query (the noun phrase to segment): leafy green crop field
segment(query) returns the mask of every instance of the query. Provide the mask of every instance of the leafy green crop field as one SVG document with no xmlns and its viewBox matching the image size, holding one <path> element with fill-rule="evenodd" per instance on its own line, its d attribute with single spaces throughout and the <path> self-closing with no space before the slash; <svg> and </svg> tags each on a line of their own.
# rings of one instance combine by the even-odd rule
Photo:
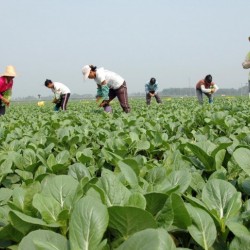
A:
<svg viewBox="0 0 250 250">
<path fill-rule="evenodd" d="M 122 112 L 117 102 L 113 103 L 114 114 L 107 114 L 98 109 L 93 101 L 70 101 L 67 112 L 53 112 L 51 104 L 46 103 L 44 107 L 39 107 L 34 104 L 13 104 L 6 115 L 0 118 L 0 249 L 25 250 L 163 250 L 186 249 L 243 250 L 250 249 L 250 104 L 247 99 L 237 98 L 216 99 L 215 105 L 198 106 L 196 98 L 176 99 L 165 98 L 162 105 L 158 105 L 152 99 L 152 105 L 147 107 L 144 100 L 130 100 L 132 111 L 129 115 Z"/>
</svg>

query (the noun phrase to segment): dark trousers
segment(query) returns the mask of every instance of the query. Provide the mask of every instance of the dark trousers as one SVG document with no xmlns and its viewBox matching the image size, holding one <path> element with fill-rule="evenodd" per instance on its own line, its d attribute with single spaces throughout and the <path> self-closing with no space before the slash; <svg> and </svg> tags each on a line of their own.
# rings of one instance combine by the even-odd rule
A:
<svg viewBox="0 0 250 250">
<path fill-rule="evenodd" d="M 128 102 L 128 98 L 126 82 L 124 80 L 124 83 L 117 89 L 110 89 L 109 92 L 109 101 L 111 101 L 116 97 L 117 97 L 124 112 L 129 113 L 130 111 L 130 107 Z"/>
<path fill-rule="evenodd" d="M 150 91 L 149 93 L 146 94 L 146 104 L 149 105 L 151 101 L 151 97 L 150 93 L 152 94 L 156 93 L 154 91 Z M 156 95 L 154 96 L 157 102 L 158 103 L 162 103 L 162 102 L 159 95 L 158 94 L 154 94 Z"/>
<path fill-rule="evenodd" d="M 5 114 L 5 106 L 0 98 L 0 116 Z"/>
<path fill-rule="evenodd" d="M 67 105 L 70 95 L 70 93 L 66 93 L 68 94 L 61 95 L 60 100 L 55 106 L 55 110 L 57 111 L 61 108 L 62 110 L 66 110 L 67 109 Z"/>
<path fill-rule="evenodd" d="M 213 96 L 211 94 L 207 93 L 204 93 L 200 90 L 202 89 L 196 89 L 196 93 L 198 100 L 198 101 L 202 106 L 203 102 L 203 94 L 207 96 L 209 100 L 209 103 L 213 103 Z"/>
</svg>

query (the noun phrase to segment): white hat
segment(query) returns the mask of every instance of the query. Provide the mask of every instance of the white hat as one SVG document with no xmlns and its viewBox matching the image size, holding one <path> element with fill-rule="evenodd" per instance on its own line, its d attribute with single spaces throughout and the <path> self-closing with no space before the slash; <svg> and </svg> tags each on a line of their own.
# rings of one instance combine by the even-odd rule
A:
<svg viewBox="0 0 250 250">
<path fill-rule="evenodd" d="M 82 73 L 84 78 L 84 80 L 88 79 L 89 74 L 91 70 L 90 66 L 89 65 L 85 65 L 82 69 Z"/>
<path fill-rule="evenodd" d="M 14 67 L 11 65 L 10 65 L 6 67 L 5 72 L 1 75 L 4 76 L 15 77 L 16 76 L 16 72 Z"/>
</svg>

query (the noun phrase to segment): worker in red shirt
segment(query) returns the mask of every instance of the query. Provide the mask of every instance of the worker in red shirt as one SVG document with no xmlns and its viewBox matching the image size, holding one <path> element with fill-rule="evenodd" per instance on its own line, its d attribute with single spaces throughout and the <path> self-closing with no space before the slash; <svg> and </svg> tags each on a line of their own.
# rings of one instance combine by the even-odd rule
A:
<svg viewBox="0 0 250 250">
<path fill-rule="evenodd" d="M 204 79 L 200 80 L 196 85 L 196 92 L 198 100 L 200 104 L 203 104 L 203 94 L 207 96 L 210 104 L 213 103 L 213 93 L 214 93 L 219 89 L 217 85 L 212 81 L 212 77 L 211 75 L 207 75 Z"/>
</svg>

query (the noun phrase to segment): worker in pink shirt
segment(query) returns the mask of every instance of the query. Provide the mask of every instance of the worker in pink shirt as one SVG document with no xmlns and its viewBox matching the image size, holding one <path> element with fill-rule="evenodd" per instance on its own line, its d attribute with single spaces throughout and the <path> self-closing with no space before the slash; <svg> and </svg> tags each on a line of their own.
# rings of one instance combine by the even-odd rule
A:
<svg viewBox="0 0 250 250">
<path fill-rule="evenodd" d="M 0 77 L 0 116 L 5 114 L 5 109 L 6 105 L 8 107 L 10 103 L 10 100 L 12 92 L 13 80 L 16 75 L 16 72 L 14 67 L 10 65 L 8 66 L 7 66 L 5 71 Z"/>
</svg>

